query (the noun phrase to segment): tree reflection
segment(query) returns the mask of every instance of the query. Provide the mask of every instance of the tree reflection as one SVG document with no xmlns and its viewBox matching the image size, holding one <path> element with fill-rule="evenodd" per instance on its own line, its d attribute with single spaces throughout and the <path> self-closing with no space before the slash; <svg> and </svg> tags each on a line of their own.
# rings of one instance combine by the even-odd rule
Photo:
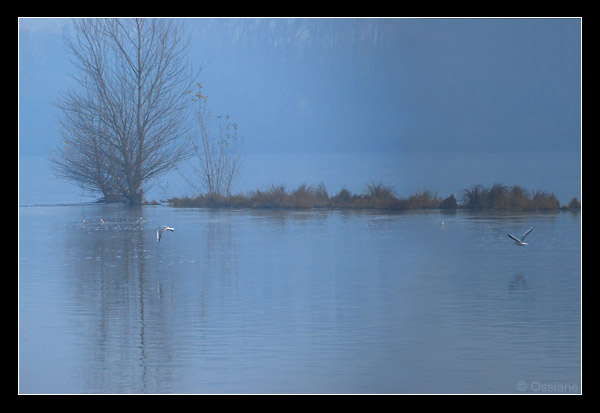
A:
<svg viewBox="0 0 600 413">
<path fill-rule="evenodd" d="M 149 390 L 148 373 L 149 366 L 147 361 L 153 357 L 153 352 L 160 352 L 162 357 L 168 357 L 169 347 L 158 348 L 148 344 L 160 341 L 155 338 L 168 333 L 168 322 L 161 320 L 161 311 L 151 311 L 158 306 L 156 274 L 151 261 L 152 229 L 147 228 L 142 208 L 104 205 L 93 209 L 88 224 L 69 232 L 66 240 L 69 265 L 64 273 L 71 279 L 73 301 L 78 307 L 75 312 L 85 319 L 86 328 L 79 331 L 85 344 L 84 349 L 88 357 L 82 366 L 90 388 L 100 391 L 131 392 L 144 392 Z"/>
</svg>

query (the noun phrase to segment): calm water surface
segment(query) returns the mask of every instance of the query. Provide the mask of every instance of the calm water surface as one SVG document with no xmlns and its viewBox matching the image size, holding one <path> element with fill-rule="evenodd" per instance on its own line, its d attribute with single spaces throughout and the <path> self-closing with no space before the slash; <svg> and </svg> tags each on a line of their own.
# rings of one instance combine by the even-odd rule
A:
<svg viewBox="0 0 600 413">
<path fill-rule="evenodd" d="M 164 206 L 124 207 L 120 205 L 83 205 L 19 207 L 19 392 L 24 393 L 468 393 L 581 392 L 581 218 L 579 213 L 525 214 L 477 214 L 463 211 L 447 215 L 438 211 L 391 214 L 349 211 L 276 211 L 177 209 Z M 514 245 L 505 233 L 520 234 L 534 224 L 527 248 Z M 175 227 L 157 244 L 155 230 L 161 224 Z"/>
</svg>

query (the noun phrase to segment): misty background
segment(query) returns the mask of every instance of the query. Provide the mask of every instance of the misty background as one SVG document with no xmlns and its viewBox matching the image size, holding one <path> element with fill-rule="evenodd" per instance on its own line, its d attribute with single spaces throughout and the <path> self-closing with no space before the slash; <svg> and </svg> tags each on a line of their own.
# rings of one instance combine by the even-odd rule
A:
<svg viewBox="0 0 600 413">
<path fill-rule="evenodd" d="M 227 114 L 238 126 L 238 134 L 245 140 L 242 176 L 232 192 L 244 192 L 282 184 L 292 189 L 303 183 L 318 185 L 322 181 L 332 195 L 344 187 L 359 194 L 370 181 L 382 181 L 404 196 L 426 188 L 444 197 L 476 184 L 489 185 L 499 183 L 555 193 L 563 205 L 573 197 L 581 198 L 581 19 L 319 19 L 183 19 L 190 38 L 190 60 L 196 68 L 202 68 L 198 79 L 212 113 Z M 71 19 L 19 19 L 19 205 L 71 202 L 91 199 L 73 184 L 55 179 L 48 170 L 47 157 L 61 141 L 56 109 L 52 105 L 62 92 L 75 85 L 69 74 L 75 72 L 62 37 L 71 30 Z M 193 194 L 179 172 L 173 172 L 156 181 L 145 196 L 148 200 Z"/>
</svg>

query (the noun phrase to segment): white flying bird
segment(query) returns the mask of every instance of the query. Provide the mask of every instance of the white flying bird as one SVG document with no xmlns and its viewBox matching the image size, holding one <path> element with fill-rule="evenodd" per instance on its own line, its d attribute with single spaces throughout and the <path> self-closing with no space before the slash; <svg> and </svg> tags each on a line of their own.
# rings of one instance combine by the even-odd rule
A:
<svg viewBox="0 0 600 413">
<path fill-rule="evenodd" d="M 163 227 L 158 228 L 156 235 L 157 239 L 157 243 L 159 242 L 161 238 L 163 233 L 166 231 L 174 231 L 174 228 L 166 226 L 161 226 Z"/>
<path fill-rule="evenodd" d="M 532 227 L 524 233 L 521 237 L 520 239 L 510 234 L 507 234 L 509 238 L 510 238 L 516 242 L 514 243 L 520 246 L 524 246 L 528 244 L 524 242 L 524 241 L 527 236 L 534 228 L 535 227 Z"/>
</svg>

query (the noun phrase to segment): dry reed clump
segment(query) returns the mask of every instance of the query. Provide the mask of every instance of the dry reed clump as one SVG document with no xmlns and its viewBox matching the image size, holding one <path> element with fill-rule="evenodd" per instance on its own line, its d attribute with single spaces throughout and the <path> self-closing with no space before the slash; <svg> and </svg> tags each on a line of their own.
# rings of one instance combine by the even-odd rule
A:
<svg viewBox="0 0 600 413">
<path fill-rule="evenodd" d="M 565 206 L 564 209 L 577 210 L 581 209 L 581 204 L 580 202 L 576 197 L 572 198 L 568 205 Z"/>
<path fill-rule="evenodd" d="M 435 209 L 440 207 L 442 200 L 437 197 L 437 194 L 432 193 L 426 190 L 424 190 L 416 194 L 410 196 L 407 201 L 407 209 Z"/>
<path fill-rule="evenodd" d="M 368 208 L 375 209 L 406 209 L 403 201 L 395 197 L 392 187 L 384 185 L 381 183 L 372 183 L 367 185 L 367 192 L 366 199 L 368 204 Z"/>
<path fill-rule="evenodd" d="M 247 198 L 247 202 L 251 208 L 289 208 L 290 206 L 289 195 L 287 194 L 283 185 L 277 186 L 272 185 L 268 190 L 264 191 L 258 190 L 251 192 Z"/>
<path fill-rule="evenodd" d="M 554 194 L 549 194 L 543 191 L 538 191 L 532 196 L 525 190 L 519 186 L 508 187 L 500 184 L 494 184 L 490 189 L 486 188 L 480 185 L 476 185 L 469 189 L 463 190 L 463 208 L 472 209 L 506 209 L 529 210 L 552 210 L 560 208 L 560 203 Z"/>
<path fill-rule="evenodd" d="M 331 198 L 331 202 L 339 208 L 350 207 L 353 199 L 353 196 L 347 188 L 343 187 L 335 196 Z"/>
</svg>

